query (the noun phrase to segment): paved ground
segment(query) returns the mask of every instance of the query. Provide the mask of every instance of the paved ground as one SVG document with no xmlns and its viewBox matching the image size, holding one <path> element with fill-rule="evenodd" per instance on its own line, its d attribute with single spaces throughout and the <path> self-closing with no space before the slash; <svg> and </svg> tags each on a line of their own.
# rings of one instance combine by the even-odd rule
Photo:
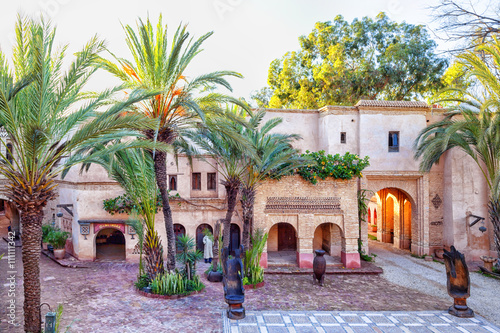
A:
<svg viewBox="0 0 500 333">
<path fill-rule="evenodd" d="M 480 332 L 485 333 L 499 333 L 500 329 L 480 317 L 470 318 L 458 318 L 450 315 L 445 312 L 434 311 L 416 312 L 397 312 L 393 311 L 387 312 L 320 312 L 316 311 L 304 312 L 295 311 L 281 312 L 272 312 L 261 311 L 247 313 L 245 319 L 238 321 L 225 318 L 224 323 L 224 332 L 231 333 L 288 333 L 292 332 L 323 333 L 408 333 L 412 332 L 419 333 L 427 332 L 432 333 L 456 333 Z"/>
<path fill-rule="evenodd" d="M 226 308 L 223 298 L 222 285 L 203 280 L 207 287 L 203 293 L 178 300 L 162 300 L 146 298 L 135 293 L 133 285 L 137 271 L 137 265 L 123 262 L 101 262 L 91 263 L 88 268 L 64 268 L 42 255 L 41 259 L 42 301 L 54 306 L 58 303 L 64 304 L 63 326 L 73 322 L 70 332 L 103 332 L 107 333 L 136 332 L 221 332 L 223 327 L 223 313 Z M 446 309 L 450 304 L 450 299 L 446 294 L 442 297 L 431 296 L 417 290 L 394 283 L 385 278 L 375 275 L 330 275 L 326 277 L 324 288 L 312 284 L 312 277 L 308 275 L 266 275 L 266 286 L 261 289 L 246 291 L 245 307 L 250 314 L 254 311 L 346 311 L 432 311 Z M 15 328 L 7 323 L 7 305 L 11 298 L 7 296 L 7 262 L 4 258 L 0 263 L 0 294 L 0 332 L 23 332 L 21 327 Z M 17 247 L 16 278 L 17 286 L 15 291 L 16 309 L 16 323 L 22 323 L 22 276 L 21 251 Z M 0 254 L 7 251 L 5 241 L 0 241 Z M 204 271 L 208 265 L 203 263 L 199 265 L 199 272 Z M 381 264 L 386 259 L 381 258 Z"/>
<path fill-rule="evenodd" d="M 419 258 L 411 257 L 408 252 L 395 249 L 389 245 L 374 241 L 370 241 L 369 245 L 371 252 L 377 254 L 376 264 L 383 268 L 384 272 L 382 276 L 390 282 L 403 287 L 419 291 L 431 296 L 447 299 L 450 304 L 452 303 L 451 298 L 448 296 L 446 286 L 446 270 L 444 264 L 432 261 L 429 262 Z M 473 309 L 477 314 L 481 315 L 498 326 L 500 326 L 500 280 L 485 276 L 476 272 L 470 272 L 471 284 L 471 296 L 467 301 L 469 307 Z"/>
</svg>

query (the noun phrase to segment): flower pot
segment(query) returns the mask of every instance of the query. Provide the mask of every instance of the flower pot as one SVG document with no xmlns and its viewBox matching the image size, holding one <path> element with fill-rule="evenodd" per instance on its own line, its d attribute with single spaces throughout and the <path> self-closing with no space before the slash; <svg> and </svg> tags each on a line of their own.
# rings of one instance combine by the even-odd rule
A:
<svg viewBox="0 0 500 333">
<path fill-rule="evenodd" d="M 57 259 L 64 259 L 65 255 L 65 249 L 54 249 L 54 257 Z"/>
<path fill-rule="evenodd" d="M 319 283 L 321 286 L 323 285 L 324 275 L 326 271 L 326 259 L 324 258 L 324 254 L 327 253 L 323 250 L 315 250 L 316 255 L 313 262 L 313 282 L 317 279 Z"/>
<path fill-rule="evenodd" d="M 491 272 L 493 269 L 493 265 L 497 260 L 498 259 L 493 257 L 487 256 L 481 256 L 480 258 L 484 263 L 484 268 Z"/>
</svg>

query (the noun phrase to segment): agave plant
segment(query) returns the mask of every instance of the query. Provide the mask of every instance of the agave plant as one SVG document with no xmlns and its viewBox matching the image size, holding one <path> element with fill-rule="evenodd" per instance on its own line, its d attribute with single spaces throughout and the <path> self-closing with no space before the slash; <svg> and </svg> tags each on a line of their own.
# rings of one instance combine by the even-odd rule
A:
<svg viewBox="0 0 500 333">
<path fill-rule="evenodd" d="M 196 261 L 203 259 L 203 253 L 196 249 L 196 244 L 194 238 L 187 235 L 179 235 L 177 239 L 177 247 L 179 251 L 177 256 L 177 260 L 183 265 L 183 275 L 189 280 L 193 280 L 194 276 L 196 276 Z"/>
<path fill-rule="evenodd" d="M 0 174 L 6 178 L 5 195 L 14 202 L 20 212 L 22 227 L 22 256 L 24 272 L 24 302 L 25 330 L 29 332 L 40 332 L 40 287 L 39 250 L 42 233 L 43 208 L 56 196 L 57 178 L 75 164 L 87 161 L 95 145 L 128 136 L 138 136 L 137 128 L 154 128 L 157 124 L 137 114 L 123 114 L 131 105 L 151 96 L 140 91 L 131 91 L 126 100 L 112 104 L 108 101 L 118 89 L 112 89 L 99 93 L 86 93 L 82 90 L 96 70 L 92 65 L 96 60 L 98 53 L 104 49 L 104 44 L 96 38 L 91 39 L 76 56 L 66 73 L 62 70 L 66 46 L 56 51 L 54 47 L 55 29 L 45 22 L 19 18 L 16 27 L 17 41 L 13 51 L 12 69 L 0 51 L 0 124 L 7 133 L 12 147 L 6 154 L 0 153 Z M 105 154 L 139 144 L 131 141 L 112 146 L 94 154 Z M 143 142 L 139 146 L 154 148 L 155 144 Z M 3 138 L 1 144 L 7 146 Z"/>
</svg>

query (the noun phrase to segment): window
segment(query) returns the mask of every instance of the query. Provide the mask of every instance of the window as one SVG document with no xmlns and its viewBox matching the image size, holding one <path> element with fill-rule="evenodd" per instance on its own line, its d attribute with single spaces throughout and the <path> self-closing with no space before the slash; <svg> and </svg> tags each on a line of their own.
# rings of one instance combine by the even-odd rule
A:
<svg viewBox="0 0 500 333">
<path fill-rule="evenodd" d="M 207 173 L 207 190 L 211 190 L 215 191 L 216 189 L 216 173 Z"/>
<path fill-rule="evenodd" d="M 6 157 L 8 161 L 12 164 L 13 162 L 13 148 L 11 143 L 8 143 L 6 146 Z"/>
<path fill-rule="evenodd" d="M 192 173 L 192 190 L 201 190 L 201 173 Z"/>
<path fill-rule="evenodd" d="M 175 175 L 171 176 L 169 176 L 169 190 L 173 191 L 177 191 L 177 176 Z"/>
<path fill-rule="evenodd" d="M 393 132 L 389 132 L 388 141 L 388 151 L 391 152 L 399 152 L 399 131 L 395 131 Z"/>
<path fill-rule="evenodd" d="M 346 142 L 346 132 L 341 132 L 340 135 L 340 143 L 345 144 Z"/>
</svg>

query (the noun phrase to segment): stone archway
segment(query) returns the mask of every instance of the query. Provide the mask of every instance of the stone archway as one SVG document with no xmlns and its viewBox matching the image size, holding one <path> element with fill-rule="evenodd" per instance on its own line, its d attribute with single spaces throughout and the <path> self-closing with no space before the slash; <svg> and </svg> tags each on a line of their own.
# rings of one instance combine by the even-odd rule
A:
<svg viewBox="0 0 500 333">
<path fill-rule="evenodd" d="M 372 199 L 376 197 L 376 207 L 381 213 L 381 217 L 377 224 L 377 229 L 376 236 L 378 241 L 392 244 L 397 248 L 410 250 L 412 242 L 412 226 L 413 222 L 412 213 L 412 206 L 411 201 L 407 194 L 398 188 L 385 188 L 377 192 Z"/>
<path fill-rule="evenodd" d="M 125 237 L 121 230 L 113 228 L 104 228 L 99 231 L 95 236 L 94 242 L 96 251 L 95 250 L 96 255 L 95 256 L 96 260 L 126 260 L 125 243 Z"/>
<path fill-rule="evenodd" d="M 275 224 L 271 227 L 269 231 L 268 242 L 268 251 L 297 251 L 297 234 L 295 228 L 289 223 L 284 222 L 280 222 Z"/>
<path fill-rule="evenodd" d="M 395 194 L 398 203 L 397 211 L 398 215 L 394 229 L 394 237 L 393 242 L 396 247 L 409 250 L 416 255 L 421 255 L 428 254 L 430 250 L 430 244 L 429 211 L 425 209 L 425 204 L 429 198 L 428 175 L 416 172 L 401 172 L 397 175 L 375 173 L 371 174 L 367 172 L 366 177 L 362 180 L 361 187 L 369 190 L 376 194 L 382 190 L 391 191 L 397 190 L 401 197 Z M 380 241 L 382 237 L 381 229 L 383 225 L 384 213 L 380 201 L 377 205 L 377 239 Z M 368 232 L 362 229 L 362 237 L 363 244 L 367 244 L 368 238 Z M 403 219 L 403 223 L 400 223 L 399 217 Z"/>
<path fill-rule="evenodd" d="M 186 235 L 186 231 L 184 226 L 181 224 L 175 223 L 174 225 L 173 223 L 175 239 L 176 249 L 177 251 L 177 242 L 178 236 Z"/>
<path fill-rule="evenodd" d="M 229 251 L 231 255 L 234 255 L 237 248 L 238 249 L 239 248 L 241 239 L 241 235 L 240 228 L 237 224 L 231 223 L 230 230 L 230 234 Z"/>
<path fill-rule="evenodd" d="M 342 234 L 342 231 L 339 226 L 333 223 L 323 223 L 316 227 L 314 234 L 313 245 L 313 250 L 321 249 L 327 252 L 331 256 L 340 257 L 343 246 L 344 238 Z"/>
<path fill-rule="evenodd" d="M 213 229 L 211 225 L 204 223 L 198 226 L 196 230 L 196 248 L 201 251 L 203 252 L 204 248 L 203 240 L 204 236 L 203 232 L 206 228 L 207 229 L 213 234 Z"/>
</svg>

